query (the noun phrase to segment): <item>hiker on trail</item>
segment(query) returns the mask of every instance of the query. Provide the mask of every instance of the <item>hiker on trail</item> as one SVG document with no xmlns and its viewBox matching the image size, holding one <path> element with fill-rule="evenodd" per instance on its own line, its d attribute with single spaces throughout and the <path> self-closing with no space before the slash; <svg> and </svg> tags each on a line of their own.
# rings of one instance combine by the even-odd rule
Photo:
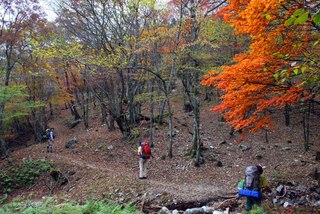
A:
<svg viewBox="0 0 320 214">
<path fill-rule="evenodd" d="M 139 143 L 138 151 L 139 161 L 139 179 L 147 179 L 147 160 L 152 156 L 151 153 L 151 149 L 146 138 L 145 137 L 143 141 Z"/>
<path fill-rule="evenodd" d="M 250 211 L 254 205 L 256 205 L 261 206 L 262 196 L 262 190 L 266 188 L 267 188 L 267 182 L 266 178 L 262 175 L 263 171 L 262 167 L 258 165 L 256 166 L 248 166 L 245 171 L 245 179 L 241 181 L 238 185 L 239 193 L 240 196 L 246 196 L 246 211 Z"/>
<path fill-rule="evenodd" d="M 54 133 L 54 128 L 48 128 L 46 131 L 47 137 L 48 139 L 47 152 L 51 152 L 52 153 L 53 151 L 53 147 L 52 149 L 55 136 Z"/>
</svg>

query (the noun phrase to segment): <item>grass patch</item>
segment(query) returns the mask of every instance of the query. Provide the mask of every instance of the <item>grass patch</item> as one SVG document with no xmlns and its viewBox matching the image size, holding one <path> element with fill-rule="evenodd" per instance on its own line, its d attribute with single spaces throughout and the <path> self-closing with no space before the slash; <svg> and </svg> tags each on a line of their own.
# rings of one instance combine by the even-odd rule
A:
<svg viewBox="0 0 320 214">
<path fill-rule="evenodd" d="M 118 206 L 120 205 L 109 204 L 99 201 L 89 201 L 82 205 L 78 204 L 79 203 L 67 202 L 58 204 L 53 198 L 49 198 L 43 202 L 34 202 L 30 201 L 18 202 L 13 202 L 9 204 L 5 205 L 0 208 L 0 213 L 5 214 L 10 214 L 14 213 L 19 214 L 64 214 L 62 213 L 69 214 L 96 214 L 101 213 L 116 214 L 139 214 L 140 212 L 132 205 L 128 205 L 124 207 Z"/>
<path fill-rule="evenodd" d="M 0 172 L 0 190 L 3 194 L 7 194 L 13 191 L 13 189 L 17 189 L 23 187 L 29 186 L 35 183 L 39 177 L 43 172 L 50 171 L 52 168 L 52 163 L 46 160 L 42 159 L 38 160 L 33 160 L 31 159 L 24 162 L 18 166 L 12 166 Z"/>
</svg>

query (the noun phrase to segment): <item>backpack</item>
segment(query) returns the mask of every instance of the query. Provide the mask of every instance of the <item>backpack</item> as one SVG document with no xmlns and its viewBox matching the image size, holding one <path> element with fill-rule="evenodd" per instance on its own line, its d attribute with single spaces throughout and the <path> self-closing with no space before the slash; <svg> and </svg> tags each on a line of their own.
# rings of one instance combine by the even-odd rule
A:
<svg viewBox="0 0 320 214">
<path fill-rule="evenodd" d="M 46 136 L 49 140 L 50 138 L 50 130 L 48 128 L 46 131 Z"/>
<path fill-rule="evenodd" d="M 260 174 L 258 168 L 255 166 L 248 166 L 245 171 L 245 177 L 244 181 L 239 183 L 238 186 L 238 192 L 239 196 L 244 196 L 257 198 L 261 198 L 261 192 L 259 187 L 260 179 Z"/>
<path fill-rule="evenodd" d="M 260 174 L 258 168 L 255 166 L 248 166 L 245 171 L 245 189 L 257 191 L 260 191 L 259 182 L 260 184 Z"/>
<path fill-rule="evenodd" d="M 49 140 L 50 138 L 50 134 L 51 130 L 47 130 L 46 132 L 46 136 Z M 53 139 L 55 139 L 55 135 L 53 131 L 52 130 L 52 135 Z"/>
<path fill-rule="evenodd" d="M 144 159 L 149 159 L 151 156 L 151 149 L 148 143 L 143 143 L 142 148 L 142 153 L 141 157 Z"/>
</svg>

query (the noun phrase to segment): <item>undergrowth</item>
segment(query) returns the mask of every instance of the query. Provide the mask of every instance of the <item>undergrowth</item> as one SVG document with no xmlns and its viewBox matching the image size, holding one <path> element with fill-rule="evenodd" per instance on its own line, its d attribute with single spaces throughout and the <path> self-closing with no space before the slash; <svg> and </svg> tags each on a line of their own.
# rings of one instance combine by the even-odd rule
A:
<svg viewBox="0 0 320 214">
<path fill-rule="evenodd" d="M 140 212 L 136 210 L 136 208 L 132 205 L 128 205 L 124 207 L 118 206 L 120 205 L 109 204 L 99 201 L 89 201 L 82 205 L 78 204 L 79 203 L 67 202 L 58 204 L 53 198 L 49 198 L 43 202 L 34 202 L 30 201 L 18 202 L 13 202 L 4 206 L 0 207 L 0 214 L 14 214 L 12 213 L 20 214 L 64 214 L 62 213 L 69 214 L 96 214 L 100 213 L 113 214 L 139 214 Z"/>
<path fill-rule="evenodd" d="M 52 169 L 52 163 L 46 160 L 42 159 L 38 160 L 33 160 L 31 159 L 24 162 L 18 166 L 12 166 L 1 171 L 0 174 L 0 193 L 7 194 L 13 191 L 13 189 L 17 189 L 23 187 L 29 186 L 35 183 L 41 174 L 42 173 L 48 171 Z"/>
</svg>

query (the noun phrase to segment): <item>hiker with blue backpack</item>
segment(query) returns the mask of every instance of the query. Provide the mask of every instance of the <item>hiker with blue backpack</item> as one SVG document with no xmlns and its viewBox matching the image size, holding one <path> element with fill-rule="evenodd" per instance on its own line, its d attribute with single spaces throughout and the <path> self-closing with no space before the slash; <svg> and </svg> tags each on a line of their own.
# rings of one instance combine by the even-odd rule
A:
<svg viewBox="0 0 320 214">
<path fill-rule="evenodd" d="M 53 150 L 53 144 L 55 136 L 54 133 L 54 128 L 49 128 L 46 130 L 46 134 L 48 139 L 47 151 L 48 153 L 51 152 L 52 154 Z"/>
<path fill-rule="evenodd" d="M 248 166 L 245 171 L 245 179 L 239 182 L 238 186 L 238 190 L 239 196 L 246 196 L 246 211 L 250 211 L 254 205 L 256 205 L 261 206 L 262 196 L 262 189 L 267 188 L 267 182 L 266 178 L 261 174 L 263 174 L 263 170 L 261 166 L 257 165 L 258 166 Z"/>
<path fill-rule="evenodd" d="M 151 147 L 150 147 L 146 138 L 144 138 L 142 142 L 139 143 L 138 151 L 139 161 L 139 179 L 147 179 L 147 160 L 151 158 L 149 157 L 152 157 L 151 151 Z"/>
</svg>

